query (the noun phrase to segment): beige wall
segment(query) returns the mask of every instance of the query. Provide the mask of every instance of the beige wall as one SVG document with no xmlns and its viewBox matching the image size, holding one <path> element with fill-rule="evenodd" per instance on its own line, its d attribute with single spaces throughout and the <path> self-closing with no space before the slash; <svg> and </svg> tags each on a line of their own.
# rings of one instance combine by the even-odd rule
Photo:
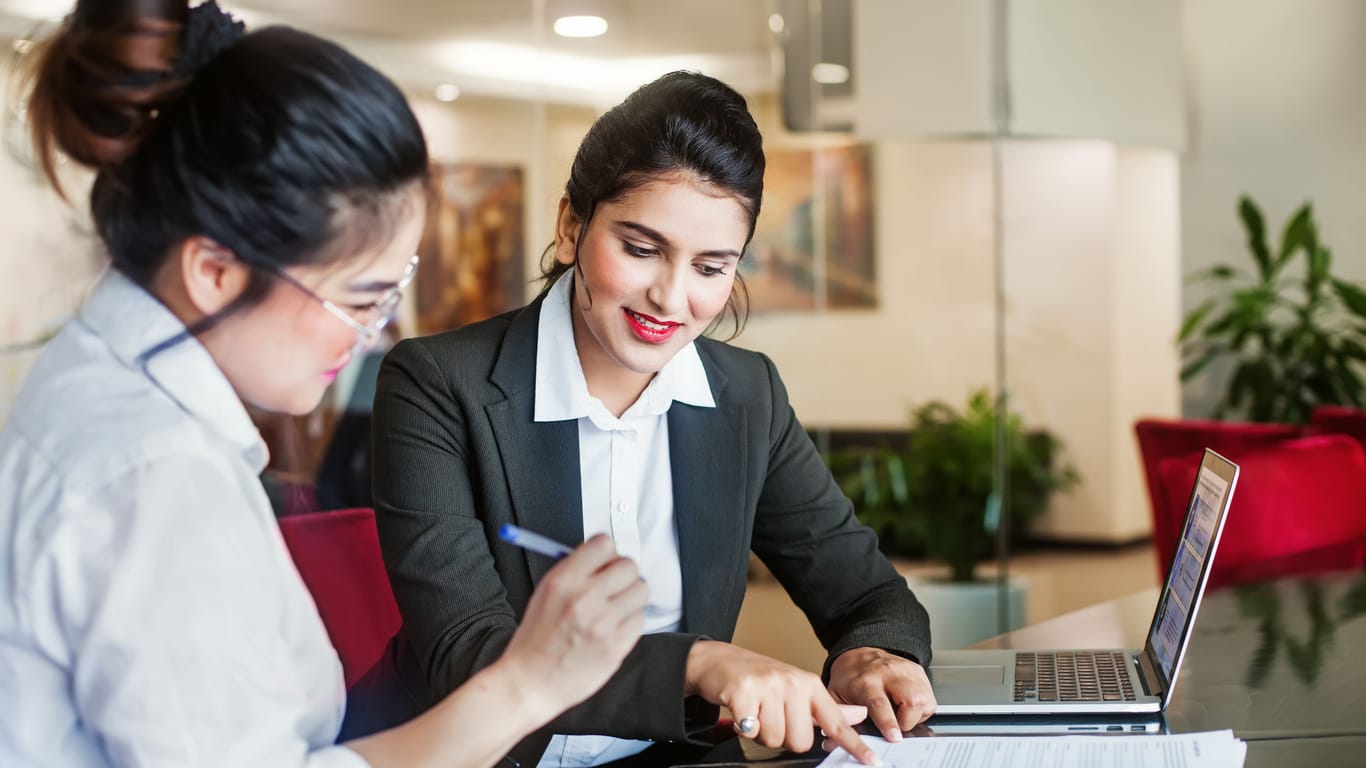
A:
<svg viewBox="0 0 1366 768">
<path fill-rule="evenodd" d="M 1250 264 L 1235 208 L 1238 195 L 1249 194 L 1262 205 L 1272 237 L 1279 239 L 1280 228 L 1299 205 L 1312 200 L 1321 229 L 1321 240 L 1333 249 L 1335 274 L 1360 282 L 1366 280 L 1366 216 L 1362 216 L 1366 178 L 1366 92 L 1361 75 L 1366 69 L 1366 3 L 1355 0 L 1188 0 L 1183 4 L 1191 133 L 1190 146 L 1181 164 L 1181 232 L 1184 269 L 1190 272 L 1223 261 L 1241 265 Z M 1193 382 L 1184 388 L 1183 409 L 1190 416 L 1208 415 L 1225 385 L 1223 378 Z M 1187 310 L 1196 307 L 1206 295 L 1198 286 L 1187 287 L 1182 303 Z"/>
<path fill-rule="evenodd" d="M 737 343 L 770 354 L 782 373 L 799 416 L 807 425 L 834 427 L 905 427 L 910 406 L 936 396 L 960 402 L 971 389 L 990 385 L 994 377 L 992 253 L 990 223 L 990 171 L 988 146 L 974 143 L 881 142 L 874 149 L 874 216 L 878 301 L 877 309 L 756 315 Z"/>
<path fill-rule="evenodd" d="M 1171 342 L 1176 332 L 1179 281 L 1177 159 L 1167 151 L 1121 148 L 1099 142 L 1046 142 L 1007 143 L 1004 161 L 1007 247 L 1004 258 L 1007 313 L 1007 388 L 1028 424 L 1047 428 L 1062 438 L 1083 481 L 1074 491 L 1058 498 L 1035 529 L 1041 536 L 1122 542 L 1147 535 L 1150 523 L 1139 458 L 1131 431 L 1134 419 L 1147 414 L 1174 415 L 1178 407 L 1177 354 Z"/>
<path fill-rule="evenodd" d="M 464 161 L 515 165 L 524 169 L 526 185 L 525 229 L 527 247 L 526 274 L 529 280 L 539 274 L 540 256 L 552 238 L 555 213 L 579 142 L 598 114 L 589 108 L 540 104 L 484 97 L 462 98 L 449 104 L 415 96 L 411 102 L 426 135 L 432 160 L 438 162 Z M 538 285 L 528 283 L 528 299 L 535 294 Z"/>
</svg>

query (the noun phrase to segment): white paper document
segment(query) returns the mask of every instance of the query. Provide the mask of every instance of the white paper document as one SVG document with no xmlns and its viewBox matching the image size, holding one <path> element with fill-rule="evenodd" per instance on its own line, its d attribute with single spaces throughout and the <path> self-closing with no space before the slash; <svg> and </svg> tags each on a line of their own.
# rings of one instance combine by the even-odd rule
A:
<svg viewBox="0 0 1366 768">
<path fill-rule="evenodd" d="M 997 768 L 1036 768 L 1041 765 L 1062 768 L 1146 768 L 1153 765 L 1168 768 L 1243 768 L 1247 745 L 1226 731 L 1168 735 L 1154 735 L 959 737 L 911 737 L 894 744 L 876 736 L 863 736 L 864 740 L 882 760 L 886 768 L 974 768 L 979 765 Z M 820 764 L 820 768 L 860 768 L 861 764 L 842 749 L 836 749 Z"/>
</svg>

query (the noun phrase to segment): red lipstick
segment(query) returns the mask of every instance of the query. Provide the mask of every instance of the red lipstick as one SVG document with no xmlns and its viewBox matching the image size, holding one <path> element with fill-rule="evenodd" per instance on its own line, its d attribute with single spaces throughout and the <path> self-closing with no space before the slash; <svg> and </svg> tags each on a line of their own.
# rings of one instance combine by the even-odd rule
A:
<svg viewBox="0 0 1366 768">
<path fill-rule="evenodd" d="M 676 322 L 662 321 L 647 315 L 623 308 L 623 312 L 632 331 L 640 340 L 653 344 L 658 344 L 668 341 L 682 325 Z"/>
</svg>

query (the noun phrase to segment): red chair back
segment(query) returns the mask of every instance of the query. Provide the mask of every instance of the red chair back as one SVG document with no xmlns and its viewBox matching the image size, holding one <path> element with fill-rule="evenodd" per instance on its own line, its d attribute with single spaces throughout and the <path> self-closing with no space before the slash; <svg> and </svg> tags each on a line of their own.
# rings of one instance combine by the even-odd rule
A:
<svg viewBox="0 0 1366 768">
<path fill-rule="evenodd" d="M 1163 579 L 1170 566 L 1185 512 L 1183 499 L 1178 509 L 1168 511 L 1162 488 L 1159 467 L 1163 460 L 1175 457 L 1186 457 L 1192 477 L 1198 467 L 1200 453 L 1207 447 L 1236 462 L 1247 451 L 1279 443 L 1299 436 L 1299 426 L 1287 424 L 1263 424 L 1198 420 L 1143 419 L 1135 423 L 1135 431 L 1142 459 L 1151 507 L 1154 545 L 1159 571 Z"/>
<path fill-rule="evenodd" d="M 1244 452 L 1237 460 L 1241 467 L 1237 489 L 1229 511 L 1210 579 L 1211 587 L 1256 577 L 1260 563 L 1279 562 L 1279 570 L 1313 566 L 1306 553 L 1319 551 L 1351 562 L 1357 542 L 1366 542 L 1366 454 L 1359 443 L 1345 436 L 1329 435 L 1297 439 L 1262 449 Z M 1198 469 L 1198 455 L 1163 460 L 1159 471 L 1165 505 L 1173 516 L 1178 509 L 1183 516 Z M 1171 568 L 1170 552 L 1163 570 Z"/>
<path fill-rule="evenodd" d="M 401 624 L 401 618 L 389 584 L 379 545 L 373 510 L 367 507 L 293 515 L 278 519 L 283 537 L 304 582 L 310 591 L 344 669 L 348 688 L 374 665 Z"/>
<path fill-rule="evenodd" d="M 1316 434 L 1346 434 L 1366 446 L 1366 410 L 1346 406 L 1326 405 L 1315 408 L 1311 415 L 1309 430 Z"/>
</svg>

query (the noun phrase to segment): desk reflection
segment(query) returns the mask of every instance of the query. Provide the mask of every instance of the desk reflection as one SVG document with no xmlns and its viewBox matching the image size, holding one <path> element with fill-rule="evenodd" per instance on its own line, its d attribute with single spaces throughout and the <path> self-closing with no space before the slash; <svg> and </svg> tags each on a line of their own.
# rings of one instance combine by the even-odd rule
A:
<svg viewBox="0 0 1366 768">
<path fill-rule="evenodd" d="M 1168 730 L 1175 733 L 1229 729 L 1248 742 L 1247 768 L 1279 768 L 1283 766 L 1360 766 L 1366 764 L 1366 597 L 1366 570 L 1321 575 L 1288 577 L 1216 590 L 1205 594 L 1173 697 L 1164 716 Z M 1130 596 L 1094 606 L 976 644 L 974 648 L 1048 649 L 1142 647 L 1158 597 L 1154 588 Z M 764 761 L 747 760 L 732 743 L 686 763 L 694 765 L 765 765 Z M 816 766 L 824 755 L 778 755 L 785 768 L 798 765 Z"/>
</svg>

